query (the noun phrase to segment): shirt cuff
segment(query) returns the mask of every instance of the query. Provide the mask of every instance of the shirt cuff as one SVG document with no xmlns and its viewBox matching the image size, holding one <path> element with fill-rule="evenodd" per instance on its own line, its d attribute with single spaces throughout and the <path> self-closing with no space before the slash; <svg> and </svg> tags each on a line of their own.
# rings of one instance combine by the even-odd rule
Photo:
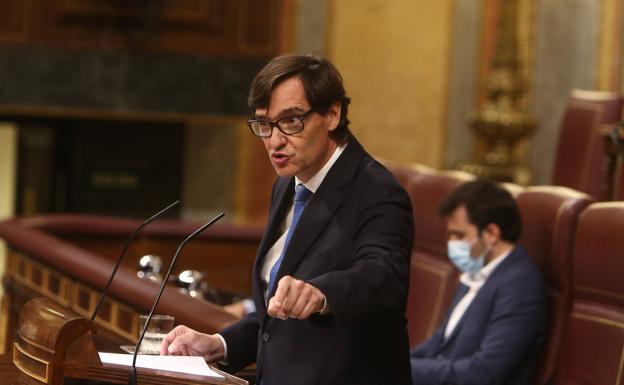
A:
<svg viewBox="0 0 624 385">
<path fill-rule="evenodd" d="M 325 315 L 329 314 L 331 310 L 328 303 L 325 295 L 323 293 L 323 306 L 319 313 L 319 314 L 324 315 Z"/>
<path fill-rule="evenodd" d="M 255 302 L 251 299 L 244 299 L 242 302 L 242 304 L 245 310 L 245 315 L 256 311 L 256 309 Z"/>
<path fill-rule="evenodd" d="M 223 359 L 218 361 L 219 364 L 226 365 L 228 364 L 227 357 L 227 344 L 223 336 L 217 333 L 215 335 L 220 339 L 223 345 L 224 349 L 224 355 Z"/>
</svg>

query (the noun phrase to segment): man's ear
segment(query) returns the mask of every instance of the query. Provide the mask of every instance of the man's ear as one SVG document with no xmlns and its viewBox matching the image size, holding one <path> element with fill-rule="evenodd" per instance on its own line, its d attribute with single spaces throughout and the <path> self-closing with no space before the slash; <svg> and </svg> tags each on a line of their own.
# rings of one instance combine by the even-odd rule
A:
<svg viewBox="0 0 624 385">
<path fill-rule="evenodd" d="M 335 101 L 330 107 L 326 115 L 326 117 L 328 120 L 329 125 L 328 126 L 329 131 L 333 131 L 337 128 L 340 121 L 341 109 L 341 105 L 339 101 Z"/>
<path fill-rule="evenodd" d="M 501 238 L 501 232 L 500 227 L 496 224 L 494 223 L 490 223 L 484 228 L 483 233 L 483 237 L 487 237 L 487 241 L 492 245 L 496 244 Z"/>
</svg>

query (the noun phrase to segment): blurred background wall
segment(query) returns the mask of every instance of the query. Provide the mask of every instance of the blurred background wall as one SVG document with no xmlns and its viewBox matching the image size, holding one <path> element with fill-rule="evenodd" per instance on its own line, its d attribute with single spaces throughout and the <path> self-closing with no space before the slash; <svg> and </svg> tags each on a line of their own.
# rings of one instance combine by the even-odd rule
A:
<svg viewBox="0 0 624 385">
<path fill-rule="evenodd" d="M 262 224 L 265 220 L 269 194 L 275 177 L 261 143 L 247 129 L 246 93 L 253 75 L 274 55 L 291 52 L 304 52 L 329 56 L 342 73 L 352 104 L 350 112 L 353 132 L 374 156 L 403 164 L 420 163 L 437 168 L 452 168 L 476 158 L 485 150 L 470 128 L 469 116 L 479 111 L 487 100 L 486 84 L 501 35 L 502 0 L 332 0 L 157 0 L 114 1 L 0 0 L 0 209 L 0 216 L 74 212 L 142 217 L 180 197 L 185 205 L 174 216 L 199 221 L 217 211 L 226 210 L 230 221 Z M 527 162 L 532 184 L 550 184 L 562 113 L 572 88 L 622 92 L 624 88 L 622 2 L 614 0 L 515 0 L 514 29 L 518 67 L 515 73 L 523 86 L 522 106 L 537 122 L 534 134 L 520 144 L 518 152 Z"/>
<path fill-rule="evenodd" d="M 16 145 L 17 131 L 15 126 L 5 123 L 0 123 L 0 220 L 9 218 L 14 214 L 15 210 L 14 204 L 15 200 L 16 158 Z M 6 245 L 4 241 L 0 239 L 0 274 L 4 274 L 5 263 L 3 259 L 6 254 Z M 0 286 L 0 296 L 2 296 L 3 286 Z"/>
<path fill-rule="evenodd" d="M 329 22 L 326 52 L 342 71 L 347 89 L 353 98 L 352 119 L 354 132 L 371 152 L 379 156 L 401 162 L 420 162 L 433 167 L 443 167 L 448 107 L 448 96 L 453 22 L 452 1 L 419 2 L 406 0 L 386 2 L 377 0 L 339 1 L 329 2 L 328 13 Z"/>
</svg>

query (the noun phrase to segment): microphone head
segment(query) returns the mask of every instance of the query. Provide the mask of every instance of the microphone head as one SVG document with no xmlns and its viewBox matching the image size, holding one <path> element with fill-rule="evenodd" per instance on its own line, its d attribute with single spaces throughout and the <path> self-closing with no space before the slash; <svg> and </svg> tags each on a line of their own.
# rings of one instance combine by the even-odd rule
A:
<svg viewBox="0 0 624 385">
<path fill-rule="evenodd" d="M 203 299 L 221 306 L 223 303 L 221 296 L 217 290 L 208 284 L 205 280 L 206 274 L 202 272 L 194 270 L 185 270 L 179 274 L 175 281 L 179 291 L 194 298 Z"/>
<path fill-rule="evenodd" d="M 193 297 L 202 297 L 202 290 L 206 274 L 202 272 L 195 270 L 185 270 L 179 274 L 176 280 L 176 286 L 180 287 L 180 292 L 189 295 Z"/>
<path fill-rule="evenodd" d="M 138 269 L 137 276 L 142 279 L 144 278 L 149 279 L 158 283 L 162 282 L 162 277 L 160 273 L 162 269 L 162 260 L 159 256 L 155 255 L 145 255 L 141 257 L 138 263 Z"/>
</svg>

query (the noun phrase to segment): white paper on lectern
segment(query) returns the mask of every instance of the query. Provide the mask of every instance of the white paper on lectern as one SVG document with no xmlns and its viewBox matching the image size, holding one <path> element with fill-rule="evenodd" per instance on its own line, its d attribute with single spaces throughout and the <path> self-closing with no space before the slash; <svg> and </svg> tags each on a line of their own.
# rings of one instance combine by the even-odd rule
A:
<svg viewBox="0 0 624 385">
<path fill-rule="evenodd" d="M 224 379 L 224 377 L 211 369 L 206 363 L 202 357 L 194 356 L 171 356 L 149 355 L 137 355 L 136 367 L 176 372 L 204 376 L 214 378 Z M 107 363 L 128 366 L 132 365 L 133 354 L 125 354 L 107 353 L 99 352 L 100 359 L 103 363 Z"/>
</svg>

